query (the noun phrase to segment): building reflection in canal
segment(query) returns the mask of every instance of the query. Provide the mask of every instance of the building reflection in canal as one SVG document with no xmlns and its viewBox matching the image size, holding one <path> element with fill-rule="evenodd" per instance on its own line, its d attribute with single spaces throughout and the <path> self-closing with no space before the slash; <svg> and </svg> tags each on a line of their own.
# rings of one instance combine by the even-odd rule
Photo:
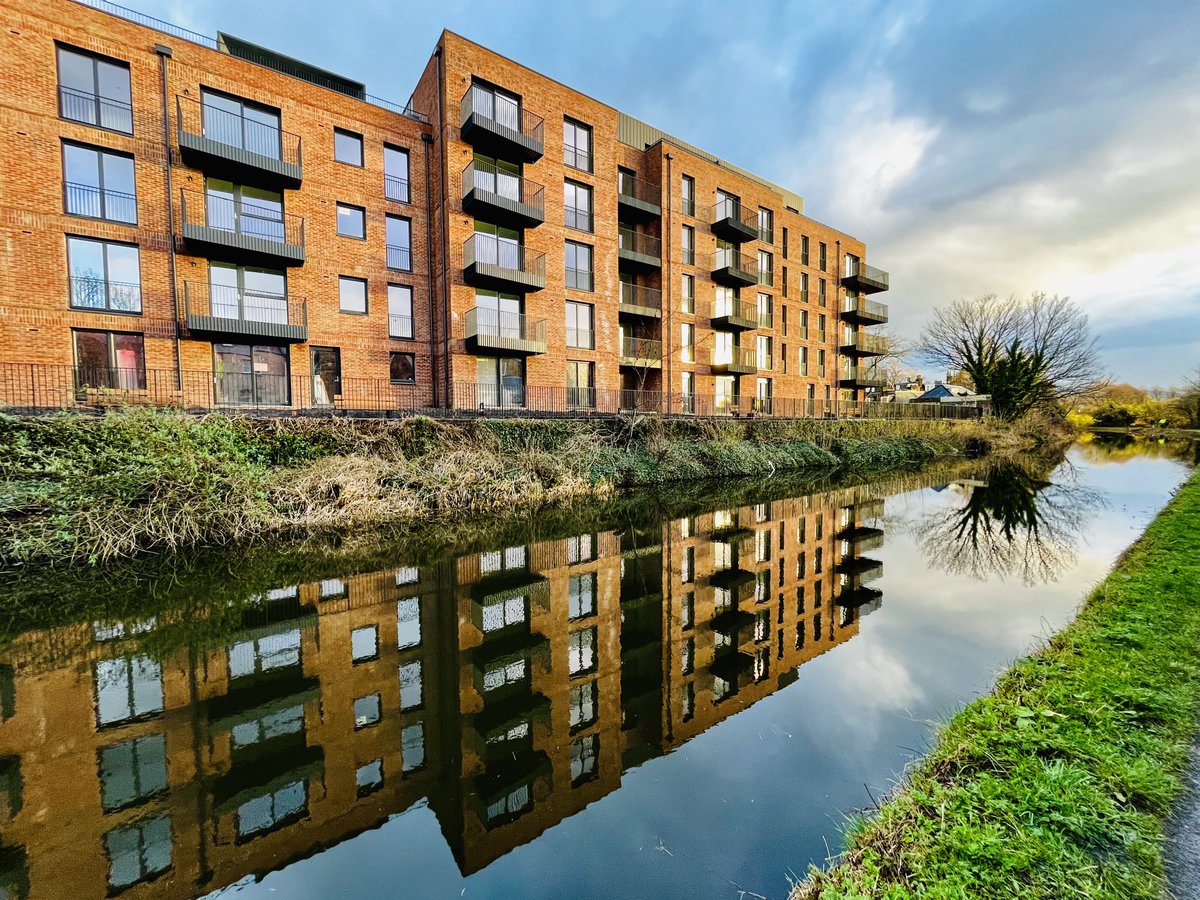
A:
<svg viewBox="0 0 1200 900">
<path fill-rule="evenodd" d="M 19 636 L 0 655 L 0 881 L 5 896 L 189 897 L 286 866 L 423 803 L 434 812 L 462 873 L 473 873 L 620 786 L 623 772 L 672 749 L 796 679 L 801 664 L 857 635 L 861 616 L 880 605 L 882 564 L 870 554 L 883 543 L 882 502 L 863 487 L 699 513 L 661 523 L 498 547 L 436 562 L 278 586 L 240 604 L 235 630 L 158 655 L 147 649 L 163 619 L 89 623 Z"/>
</svg>

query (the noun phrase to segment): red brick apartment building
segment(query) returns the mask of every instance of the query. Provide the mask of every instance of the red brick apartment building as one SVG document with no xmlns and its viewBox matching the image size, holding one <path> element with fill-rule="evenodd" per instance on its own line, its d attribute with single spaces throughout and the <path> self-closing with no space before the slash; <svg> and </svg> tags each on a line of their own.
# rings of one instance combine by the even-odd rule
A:
<svg viewBox="0 0 1200 900">
<path fill-rule="evenodd" d="M 870 363 L 884 348 L 865 328 L 887 321 L 887 308 L 865 295 L 887 289 L 887 274 L 866 264 L 863 243 L 804 216 L 802 198 L 457 35 L 444 31 L 407 105 L 370 97 L 364 85 L 225 34 L 213 40 L 99 0 L 2 0 L 6 28 L 0 34 L 4 89 L 0 102 L 0 405 L 41 407 L 119 401 L 282 409 L 526 408 L 536 410 L 645 408 L 677 413 L 831 413 L 880 383 Z"/>
</svg>

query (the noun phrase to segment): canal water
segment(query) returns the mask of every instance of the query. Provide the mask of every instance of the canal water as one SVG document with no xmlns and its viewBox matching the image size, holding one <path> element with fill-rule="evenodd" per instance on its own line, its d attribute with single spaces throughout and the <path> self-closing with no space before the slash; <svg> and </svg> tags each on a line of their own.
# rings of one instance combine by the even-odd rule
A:
<svg viewBox="0 0 1200 900">
<path fill-rule="evenodd" d="M 1000 669 L 1070 620 L 1083 596 L 1165 503 L 1196 461 L 1193 446 L 1108 442 L 1077 445 L 1058 462 L 961 462 L 863 483 L 764 482 L 679 491 L 506 525 L 377 546 L 365 536 L 348 536 L 342 546 L 208 555 L 69 579 L 29 574 L 7 580 L 9 633 L 0 643 L 0 897 L 179 897 L 786 897 L 790 880 L 837 849 L 847 813 L 869 806 L 927 746 L 934 726 L 990 687 Z"/>
</svg>

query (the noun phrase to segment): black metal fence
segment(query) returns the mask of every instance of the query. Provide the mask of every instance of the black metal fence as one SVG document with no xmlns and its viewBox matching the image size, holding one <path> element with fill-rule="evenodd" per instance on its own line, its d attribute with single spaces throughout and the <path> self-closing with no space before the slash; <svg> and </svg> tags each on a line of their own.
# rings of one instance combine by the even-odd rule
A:
<svg viewBox="0 0 1200 900">
<path fill-rule="evenodd" d="M 220 411 L 282 416 L 342 414 L 387 417 L 418 415 L 457 417 L 498 415 L 536 418 L 613 416 L 631 412 L 652 413 L 670 417 L 931 419 L 972 419 L 987 414 L 985 407 L 864 401 L 852 403 L 804 399 L 585 388 L 528 386 L 506 378 L 498 383 L 453 383 L 448 406 L 439 395 L 439 406 L 434 406 L 430 386 L 382 379 L 345 377 L 324 372 L 302 375 L 252 371 L 209 371 L 4 363 L 0 365 L 0 410 L 15 413 L 40 413 L 68 409 L 91 411 L 134 406 L 173 408 L 194 412 Z"/>
</svg>

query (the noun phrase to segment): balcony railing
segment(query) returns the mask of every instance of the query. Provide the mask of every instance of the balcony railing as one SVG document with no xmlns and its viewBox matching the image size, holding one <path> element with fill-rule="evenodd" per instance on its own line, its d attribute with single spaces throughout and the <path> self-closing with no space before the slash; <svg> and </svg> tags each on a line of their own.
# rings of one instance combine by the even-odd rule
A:
<svg viewBox="0 0 1200 900">
<path fill-rule="evenodd" d="M 712 305 L 711 326 L 716 329 L 725 330 L 750 330 L 758 327 L 758 307 L 753 303 L 731 298 L 714 300 Z"/>
<path fill-rule="evenodd" d="M 196 191 L 181 190 L 181 204 L 182 234 L 185 241 L 204 253 L 242 262 L 263 262 L 297 266 L 304 262 L 304 220 L 300 217 L 286 214 L 278 207 Z"/>
<path fill-rule="evenodd" d="M 410 183 L 408 179 L 400 176 L 385 174 L 384 179 L 384 187 L 385 199 L 398 202 L 407 203 L 411 202 Z"/>
<path fill-rule="evenodd" d="M 70 304 L 74 308 L 125 313 L 138 313 L 142 312 L 141 285 L 136 283 L 125 283 L 109 281 L 102 278 L 83 276 L 71 276 L 69 280 L 70 290 Z"/>
<path fill-rule="evenodd" d="M 191 333 L 213 336 L 268 337 L 287 341 L 302 342 L 307 340 L 307 307 L 304 299 L 276 293 L 248 290 L 229 285 L 220 285 L 201 282 L 184 282 L 185 323 Z"/>
<path fill-rule="evenodd" d="M 463 210 L 474 215 L 481 214 L 490 222 L 520 228 L 536 226 L 544 222 L 544 189 L 542 185 L 496 167 L 493 163 L 473 159 L 461 173 L 461 185 Z"/>
<path fill-rule="evenodd" d="M 244 116 L 191 97 L 176 95 L 177 133 L 180 151 L 186 160 L 196 162 L 209 173 L 224 173 L 236 180 L 244 176 L 254 181 L 265 181 L 283 186 L 298 187 L 302 180 L 301 138 L 274 125 Z"/>
<path fill-rule="evenodd" d="M 412 254 L 411 247 L 387 244 L 386 247 L 386 260 L 387 268 L 399 271 L 412 272 Z"/>
<path fill-rule="evenodd" d="M 841 349 L 843 353 L 855 355 L 872 356 L 885 355 L 888 351 L 887 340 L 880 336 L 863 333 L 843 334 L 841 340 Z"/>
<path fill-rule="evenodd" d="M 747 254 L 741 253 L 734 249 L 717 249 L 712 258 L 712 278 L 722 284 L 736 287 L 756 285 L 758 281 L 758 270 L 757 259 Z"/>
<path fill-rule="evenodd" d="M 475 307 L 465 314 L 465 334 L 468 350 L 475 353 L 482 349 L 501 350 L 526 354 L 539 354 L 547 352 L 547 320 L 532 320 L 523 314 L 499 312 L 492 309 Z"/>
<path fill-rule="evenodd" d="M 390 338 L 411 339 L 414 337 L 414 321 L 412 316 L 389 314 L 388 321 L 388 334 Z"/>
<path fill-rule="evenodd" d="M 839 378 L 839 382 L 842 387 L 854 389 L 879 388 L 887 386 L 887 380 L 882 373 L 870 367 L 859 367 L 847 366 L 842 368 Z"/>
<path fill-rule="evenodd" d="M 857 262 L 849 261 L 847 267 L 847 273 L 842 279 L 843 285 L 852 290 L 864 293 L 871 293 L 887 291 L 889 287 L 889 276 L 887 272 L 859 261 Z"/>
<path fill-rule="evenodd" d="M 544 289 L 546 283 L 545 268 L 545 255 L 527 250 L 524 246 L 508 241 L 503 241 L 492 235 L 477 233 L 468 238 L 463 247 L 464 278 L 471 284 L 511 289 L 519 292 Z"/>
<path fill-rule="evenodd" d="M 618 172 L 618 204 L 627 212 L 642 217 L 661 216 L 661 188 L 659 184 L 646 181 L 628 173 Z"/>
<path fill-rule="evenodd" d="M 621 364 L 646 368 L 662 368 L 663 346 L 661 340 L 641 338 L 633 336 L 623 336 L 621 344 Z"/>
<path fill-rule="evenodd" d="M 756 317 L 757 321 L 757 327 L 764 329 L 773 329 L 774 325 L 773 309 L 757 307 L 757 313 Z"/>
<path fill-rule="evenodd" d="M 710 220 L 713 233 L 718 237 L 736 243 L 740 243 L 756 239 L 758 235 L 758 219 L 757 210 L 746 208 L 738 201 L 727 198 L 718 202 L 713 206 Z"/>
<path fill-rule="evenodd" d="M 758 282 L 759 286 L 773 286 L 774 282 L 773 275 L 773 268 L 761 265 L 759 265 Z"/>
<path fill-rule="evenodd" d="M 662 318 L 662 299 L 660 290 L 640 285 L 620 282 L 619 312 L 654 318 Z"/>
<path fill-rule="evenodd" d="M 80 183 L 67 182 L 64 187 L 65 197 L 65 208 L 67 214 L 130 224 L 137 224 L 137 203 L 135 194 L 118 191 Z"/>
<path fill-rule="evenodd" d="M 635 267 L 648 268 L 661 268 L 661 241 L 656 236 L 626 228 L 618 228 L 618 253 L 619 261 L 629 263 Z"/>
<path fill-rule="evenodd" d="M 723 350 L 718 348 L 713 348 L 710 354 L 710 365 L 714 373 L 723 374 L 755 374 L 758 370 L 757 351 L 753 348 L 745 348 L 735 347 L 730 349 Z"/>
<path fill-rule="evenodd" d="M 132 106 L 129 102 L 63 86 L 59 86 L 59 109 L 61 118 L 128 134 L 133 132 L 133 121 Z"/>
<path fill-rule="evenodd" d="M 491 150 L 500 156 L 516 155 L 532 163 L 544 154 L 543 120 L 520 106 L 497 105 L 495 93 L 473 83 L 468 89 L 460 102 L 462 140 L 486 150 Z"/>
<path fill-rule="evenodd" d="M 849 296 L 844 299 L 842 307 L 842 315 L 844 319 L 857 321 L 867 324 L 883 324 L 889 321 L 889 309 L 886 304 L 868 300 L 864 297 L 858 296 Z"/>
</svg>

